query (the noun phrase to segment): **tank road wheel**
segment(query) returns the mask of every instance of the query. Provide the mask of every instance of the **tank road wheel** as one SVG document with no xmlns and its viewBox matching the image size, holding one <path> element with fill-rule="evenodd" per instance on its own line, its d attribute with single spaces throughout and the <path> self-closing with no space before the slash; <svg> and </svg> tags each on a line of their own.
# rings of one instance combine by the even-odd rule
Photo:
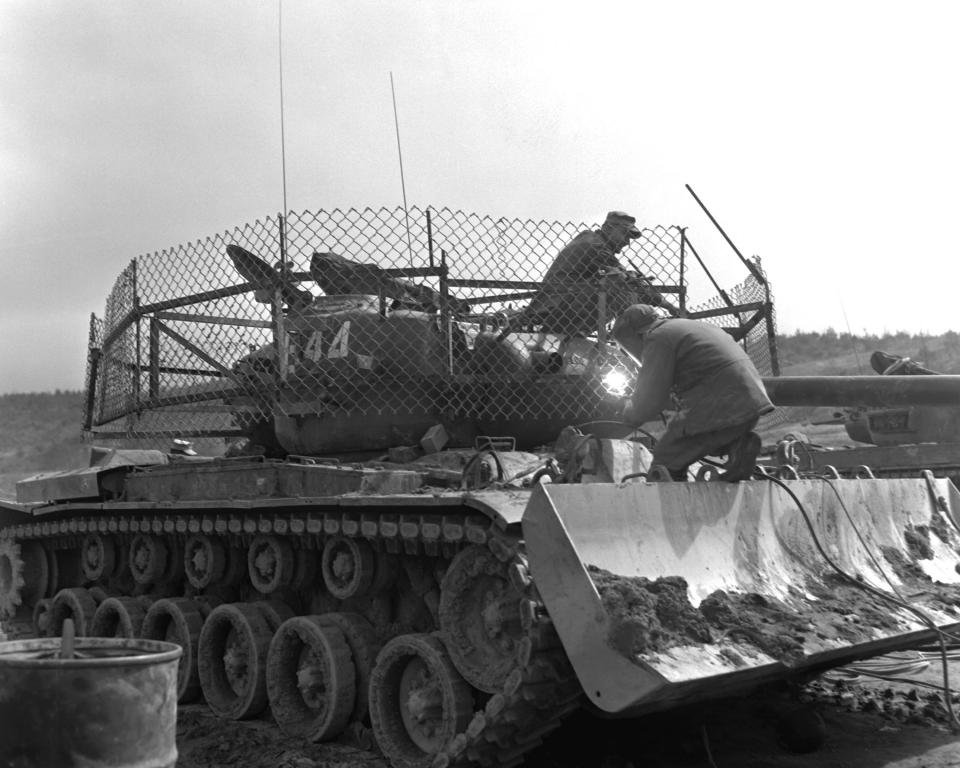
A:
<svg viewBox="0 0 960 768">
<path fill-rule="evenodd" d="M 22 590 L 25 584 L 23 574 L 24 564 L 21 558 L 21 547 L 17 542 L 6 538 L 0 540 L 0 619 L 13 617 L 22 601 Z"/>
<path fill-rule="evenodd" d="M 496 693 L 502 690 L 507 677 L 517 664 L 518 645 L 524 634 L 521 622 L 520 604 L 523 597 L 510 580 L 506 568 L 485 546 L 473 545 L 459 552 L 451 562 L 442 581 L 439 608 L 439 624 L 447 638 L 452 660 L 465 679 L 476 688 L 489 693 Z"/>
<path fill-rule="evenodd" d="M 50 586 L 50 557 L 40 542 L 32 541 L 16 542 L 10 539 L 0 539 L 0 618 L 13 617 L 21 605 L 32 608 L 40 598 L 47 597 Z"/>
<path fill-rule="evenodd" d="M 373 624 L 366 618 L 360 614 L 344 612 L 323 613 L 319 618 L 321 624 L 334 626 L 342 632 L 350 651 L 356 677 L 356 699 L 353 713 L 350 720 L 360 722 L 367 719 L 369 704 L 369 682 L 379 646 Z"/>
<path fill-rule="evenodd" d="M 169 554 L 167 545 L 160 537 L 138 534 L 132 538 L 129 551 L 129 567 L 134 580 L 137 584 L 148 585 L 161 581 L 167 569 Z"/>
<path fill-rule="evenodd" d="M 253 586 L 258 592 L 269 594 L 284 586 L 288 586 L 293 580 L 295 569 L 295 558 L 292 544 L 283 537 L 264 535 L 257 535 L 248 548 L 247 558 L 249 575 Z"/>
<path fill-rule="evenodd" d="M 322 577 L 331 595 L 342 600 L 363 595 L 367 592 L 373 582 L 376 558 L 373 550 L 366 541 L 339 536 L 334 536 L 325 541 L 321 561 Z"/>
<path fill-rule="evenodd" d="M 252 605 L 236 603 L 219 605 L 210 612 L 201 631 L 198 646 L 198 665 L 201 688 L 209 706 L 221 718 L 240 720 L 254 717 L 263 711 L 267 704 L 265 665 L 272 633 L 262 612 Z"/>
<path fill-rule="evenodd" d="M 228 551 L 224 544 L 216 538 L 205 535 L 191 535 L 186 541 L 184 548 L 184 568 L 188 582 L 197 589 L 204 589 L 212 585 L 223 583 L 229 563 Z"/>
<path fill-rule="evenodd" d="M 335 738 L 346 726 L 354 709 L 356 697 L 356 675 L 349 648 L 342 632 L 331 624 L 322 624 L 319 616 L 302 616 L 289 619 L 281 625 L 271 641 L 267 661 L 267 690 L 273 716 L 284 732 L 319 742 Z"/>
<path fill-rule="evenodd" d="M 143 620 L 140 636 L 145 639 L 166 641 L 177 644 L 182 648 L 183 654 L 179 662 L 177 686 L 178 701 L 183 703 L 196 700 L 201 692 L 197 661 L 199 637 L 204 623 L 199 605 L 189 598 L 170 598 L 158 600 L 151 605 Z"/>
<path fill-rule="evenodd" d="M 125 638 L 130 639 L 138 637 L 149 605 L 149 600 L 142 597 L 108 597 L 98 606 L 93 618 L 89 634 L 94 637 Z"/>
<path fill-rule="evenodd" d="M 40 599 L 44 597 L 49 587 L 50 576 L 49 569 L 49 560 L 40 542 L 36 541 L 26 541 L 20 543 L 21 558 L 23 562 L 22 574 L 24 582 L 21 592 L 22 604 L 31 607 Z"/>
<path fill-rule="evenodd" d="M 15 547 L 19 547 L 19 559 L 21 566 L 19 573 L 22 583 L 19 590 L 19 605 L 32 608 L 42 598 L 47 597 L 51 585 L 50 557 L 39 541 L 25 541 L 17 543 L 4 539 L 0 544 L 0 553 L 6 548 L 3 541 L 7 541 L 13 554 L 17 554 Z M 18 581 L 15 574 L 17 561 L 15 556 L 7 564 L 5 555 L 0 554 L 0 605 L 4 602 L 4 594 L 15 600 L 17 596 L 15 585 Z M 0 615 L 4 612 L 1 606 Z M 9 563 L 10 570 L 6 571 Z"/>
<path fill-rule="evenodd" d="M 370 683 L 370 714 L 373 728 L 378 744 L 395 768 L 419 768 L 431 765 L 434 758 L 456 735 L 464 731 L 472 718 L 473 702 L 471 689 L 453 665 L 442 642 L 434 636 L 422 634 L 396 636 L 385 645 L 378 655 Z"/>
<path fill-rule="evenodd" d="M 117 563 L 117 548 L 112 538 L 96 533 L 91 533 L 84 536 L 81 543 L 81 568 L 85 579 L 90 582 L 97 582 L 107 578 L 113 574 Z"/>
<path fill-rule="evenodd" d="M 88 590 L 80 587 L 61 589 L 54 598 L 50 610 L 49 636 L 60 637 L 64 621 L 68 618 L 73 619 L 76 637 L 84 637 L 89 636 L 89 631 L 92 627 L 93 620 L 97 607 L 96 602 Z"/>
</svg>

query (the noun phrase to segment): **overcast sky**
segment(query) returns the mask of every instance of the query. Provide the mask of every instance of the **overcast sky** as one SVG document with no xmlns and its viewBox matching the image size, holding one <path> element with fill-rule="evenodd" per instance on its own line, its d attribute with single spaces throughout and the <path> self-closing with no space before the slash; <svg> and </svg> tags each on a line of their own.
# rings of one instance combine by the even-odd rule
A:
<svg viewBox="0 0 960 768">
<path fill-rule="evenodd" d="M 745 255 L 759 255 L 773 284 L 779 329 L 932 332 L 958 329 L 955 221 L 960 208 L 957 2 L 561 2 L 346 1 L 282 0 L 287 206 L 293 210 L 398 207 L 401 197 L 389 77 L 395 80 L 408 202 L 496 216 L 598 222 L 608 209 L 627 209 L 644 225 L 685 225 L 726 287 L 745 274 L 683 186 L 690 183 Z M 283 210 L 277 0 L 0 1 L 0 217 L 3 277 L 0 281 L 0 392 L 82 388 L 89 314 L 99 314 L 116 276 L 133 257 L 224 231 Z"/>
</svg>

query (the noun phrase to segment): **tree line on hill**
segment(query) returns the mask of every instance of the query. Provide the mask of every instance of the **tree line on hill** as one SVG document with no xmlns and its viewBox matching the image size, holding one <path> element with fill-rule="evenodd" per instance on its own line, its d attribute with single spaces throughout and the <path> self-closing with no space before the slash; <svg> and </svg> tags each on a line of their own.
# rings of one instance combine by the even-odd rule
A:
<svg viewBox="0 0 960 768">
<path fill-rule="evenodd" d="M 870 354 L 878 350 L 894 355 L 907 357 L 941 373 L 960 373 L 960 333 L 951 330 L 940 335 L 912 334 L 902 331 L 893 333 L 856 335 L 849 333 L 839 333 L 831 327 L 822 332 L 802 331 L 777 335 L 777 347 L 781 369 L 794 375 L 828 374 L 825 369 L 835 369 L 832 373 L 849 375 L 873 373 L 869 363 Z"/>
<path fill-rule="evenodd" d="M 16 393 L 0 395 L 0 473 L 23 473 L 55 468 L 75 468 L 84 464 L 86 458 L 81 431 L 83 392 L 57 390 L 53 392 Z"/>
</svg>

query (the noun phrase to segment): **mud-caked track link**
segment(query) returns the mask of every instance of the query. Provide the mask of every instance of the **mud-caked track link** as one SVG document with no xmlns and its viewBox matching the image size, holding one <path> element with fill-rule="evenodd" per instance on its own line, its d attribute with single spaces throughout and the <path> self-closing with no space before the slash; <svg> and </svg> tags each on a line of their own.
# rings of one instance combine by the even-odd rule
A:
<svg viewBox="0 0 960 768">
<path fill-rule="evenodd" d="M 251 513 L 129 514 L 79 516 L 15 526 L 0 532 L 5 553 L 30 552 L 30 571 L 41 572 L 43 585 L 12 578 L 6 599 L 13 605 L 32 601 L 38 634 L 53 634 L 68 616 L 89 634 L 123 637 L 148 635 L 181 643 L 187 655 L 177 689 L 182 702 L 202 696 L 222 718 L 256 717 L 270 704 L 282 729 L 317 741 L 336 737 L 348 726 L 362 732 L 368 723 L 394 766 L 506 766 L 515 764 L 580 703 L 580 689 L 530 575 L 517 530 L 504 530 L 479 514 L 411 514 L 364 509 L 353 512 L 260 515 Z M 17 562 L 18 576 L 29 569 Z"/>
</svg>

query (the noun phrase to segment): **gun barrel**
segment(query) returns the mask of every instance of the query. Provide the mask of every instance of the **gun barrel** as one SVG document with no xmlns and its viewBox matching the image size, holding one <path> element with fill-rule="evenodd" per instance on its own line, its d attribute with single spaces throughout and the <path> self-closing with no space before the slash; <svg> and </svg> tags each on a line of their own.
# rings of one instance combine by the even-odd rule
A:
<svg viewBox="0 0 960 768">
<path fill-rule="evenodd" d="M 767 377 L 763 379 L 768 395 L 776 405 L 787 406 L 882 407 L 912 405 L 960 406 L 960 375 L 908 376 L 889 375 L 885 376 L 797 376 Z"/>
</svg>

